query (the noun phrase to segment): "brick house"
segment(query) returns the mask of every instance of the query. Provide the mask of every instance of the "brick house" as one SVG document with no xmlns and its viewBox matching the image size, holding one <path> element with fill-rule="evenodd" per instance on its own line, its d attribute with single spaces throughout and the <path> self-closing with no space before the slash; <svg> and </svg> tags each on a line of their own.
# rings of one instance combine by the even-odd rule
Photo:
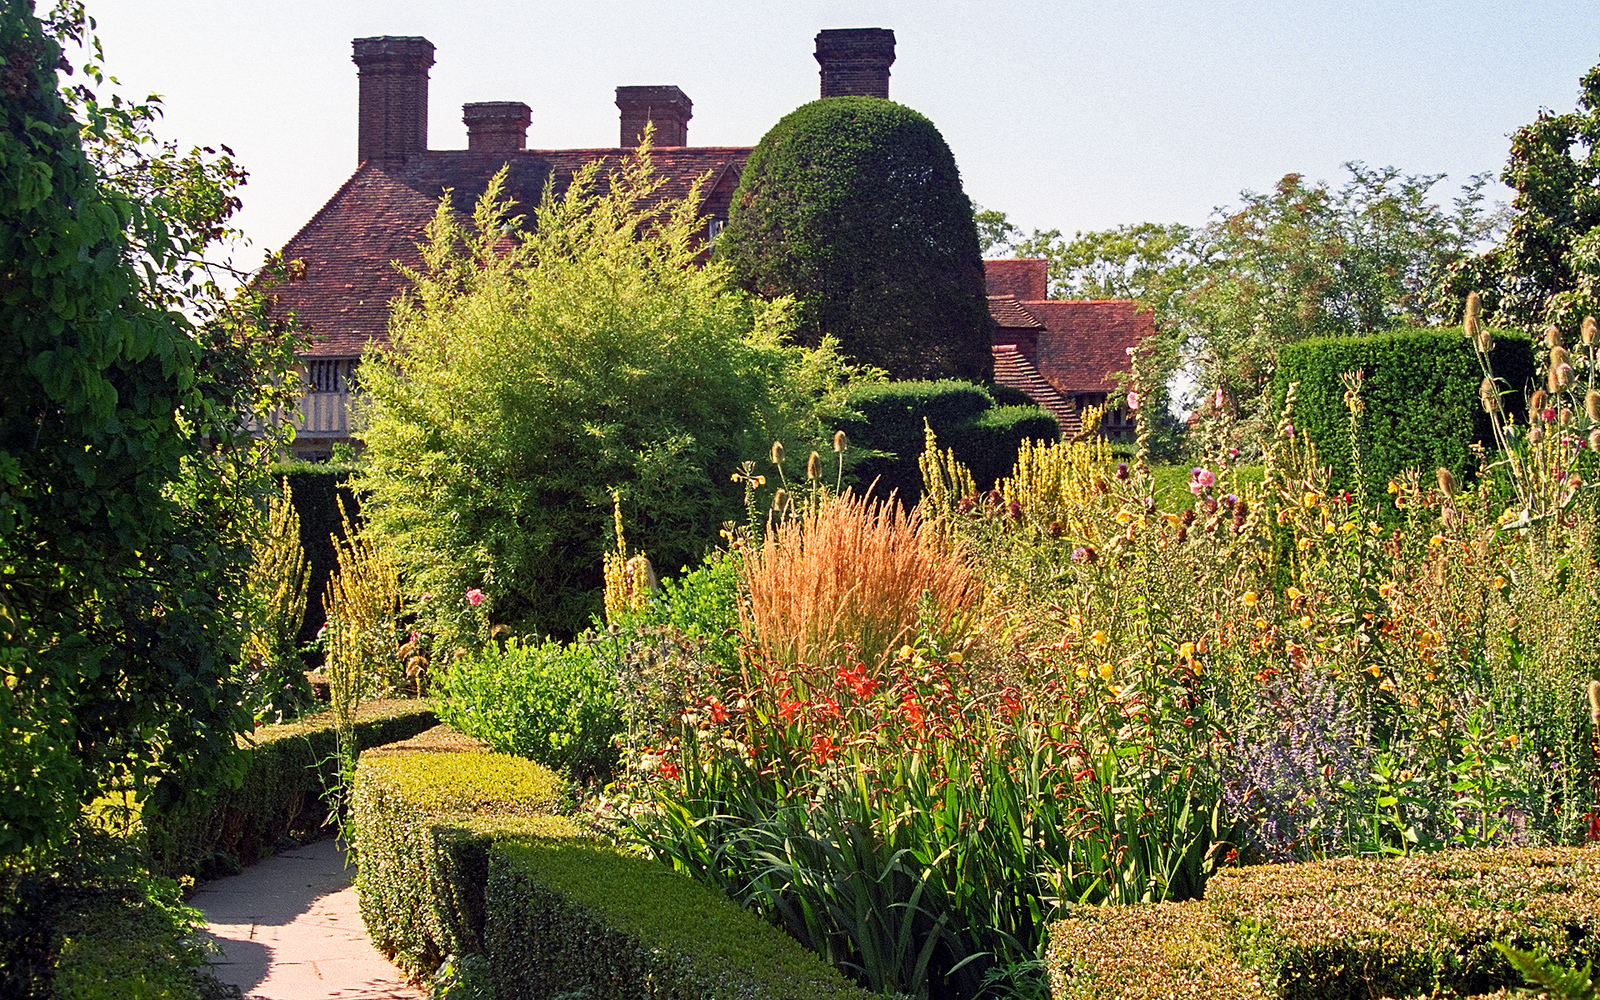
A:
<svg viewBox="0 0 1600 1000">
<path fill-rule="evenodd" d="M 1067 438 L 1079 434 L 1083 410 L 1097 406 L 1107 407 L 1101 423 L 1102 434 L 1117 439 L 1130 439 L 1134 432 L 1133 415 L 1112 394 L 1118 392 L 1118 375 L 1126 371 L 1128 350 L 1155 333 L 1153 313 L 1130 300 L 1054 300 L 1048 298 L 1048 260 L 1036 258 L 985 261 L 990 313 L 996 324 L 994 337 L 995 381 L 1022 390 L 1058 419 Z"/>
<path fill-rule="evenodd" d="M 664 181 L 662 197 L 683 197 L 697 178 L 706 177 L 700 211 L 708 220 L 707 241 L 720 230 L 752 147 L 697 147 L 687 144 L 693 102 L 676 86 L 618 86 L 619 146 L 610 148 L 551 150 L 527 148 L 531 109 L 521 102 L 466 103 L 462 110 L 469 137 L 467 150 L 428 149 L 427 94 L 435 47 L 425 38 L 384 36 L 353 40 L 353 58 L 359 72 L 358 167 L 283 250 L 284 259 L 304 261 L 304 279 L 275 289 L 277 310 L 294 312 L 312 339 L 302 358 L 306 388 L 297 416 L 296 458 L 323 459 L 351 436 L 350 406 L 357 367 L 367 344 L 388 347 L 389 303 L 403 288 L 395 262 L 412 268 L 421 264 L 417 246 L 446 188 L 457 211 L 467 214 L 492 175 L 507 167 L 507 194 L 524 207 L 536 203 L 548 179 L 559 194 L 579 167 L 600 158 L 616 163 L 637 145 L 647 122 L 656 124 L 653 166 Z M 1122 348 L 1142 331 L 1127 303 L 1068 303 L 1045 300 L 1043 261 L 990 261 L 991 312 L 997 317 L 996 377 L 1028 392 L 1076 433 L 1078 411 L 1110 390 L 1109 376 L 1125 359 Z M 889 68 L 894 60 L 894 34 L 889 29 L 825 29 L 815 37 L 823 97 L 846 95 L 888 97 Z"/>
</svg>

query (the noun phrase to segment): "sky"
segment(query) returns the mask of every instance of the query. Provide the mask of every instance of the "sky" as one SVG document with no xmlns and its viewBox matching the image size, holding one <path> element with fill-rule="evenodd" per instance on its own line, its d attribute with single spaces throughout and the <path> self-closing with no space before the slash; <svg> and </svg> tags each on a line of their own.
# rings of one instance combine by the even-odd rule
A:
<svg viewBox="0 0 1600 1000">
<path fill-rule="evenodd" d="M 1074 233 L 1142 222 L 1201 223 L 1244 190 L 1265 191 L 1290 171 L 1338 185 L 1347 160 L 1448 177 L 1432 194 L 1447 205 L 1470 175 L 1504 168 L 1509 134 L 1545 109 L 1572 110 L 1582 74 L 1600 61 L 1600 3 L 1595 0 L 1367 0 L 1360 2 L 1185 0 L 835 2 L 612 2 L 347 0 L 87 0 L 112 72 L 128 96 L 164 95 L 161 136 L 186 146 L 228 144 L 250 176 L 238 222 L 255 246 L 239 262 L 284 245 L 355 169 L 357 80 L 350 40 L 382 34 L 426 36 L 437 47 L 430 82 L 429 148 L 465 148 L 462 103 L 511 99 L 531 105 L 530 148 L 614 147 L 618 140 L 617 86 L 676 84 L 694 101 L 688 141 L 694 145 L 754 145 L 782 115 L 819 95 L 813 36 L 823 28 L 885 27 L 897 34 L 889 96 L 931 118 L 953 150 L 968 194 L 984 207 L 1004 210 L 1017 227 Z M 1496 182 L 1490 196 L 1507 201 L 1512 193 Z"/>
</svg>

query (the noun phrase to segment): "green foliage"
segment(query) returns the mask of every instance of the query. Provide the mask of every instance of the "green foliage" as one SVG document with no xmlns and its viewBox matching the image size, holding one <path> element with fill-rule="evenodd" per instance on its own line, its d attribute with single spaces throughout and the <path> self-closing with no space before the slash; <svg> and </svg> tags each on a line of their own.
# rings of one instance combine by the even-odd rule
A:
<svg viewBox="0 0 1600 1000">
<path fill-rule="evenodd" d="M 249 627 L 245 651 L 247 656 L 246 697 L 258 721 L 279 722 L 292 717 L 312 701 L 312 692 L 305 678 L 298 635 L 304 623 L 308 594 L 309 565 L 301 539 L 301 527 L 288 483 L 283 482 L 280 494 L 269 502 L 265 528 L 253 541 L 250 573 L 247 579 Z"/>
<path fill-rule="evenodd" d="M 528 1000 L 578 995 L 615 996 L 705 997 L 717 1000 L 853 1000 L 866 996 L 782 934 L 700 884 L 665 871 L 652 862 L 593 841 L 521 840 L 495 844 L 490 853 L 485 940 L 497 994 L 502 1000 Z"/>
<path fill-rule="evenodd" d="M 593 643 L 581 640 L 566 645 L 552 640 L 522 642 L 514 638 L 502 645 L 491 643 L 451 665 L 439 678 L 440 716 L 448 725 L 485 742 L 498 752 L 529 758 L 581 783 L 609 780 L 618 759 L 612 738 L 623 730 L 609 657 Z"/>
<path fill-rule="evenodd" d="M 496 618 L 537 634 L 575 635 L 599 609 L 602 552 L 606 551 L 613 491 L 619 491 L 635 542 L 666 566 L 695 560 L 723 522 L 739 516 L 741 492 L 728 478 L 742 458 L 765 453 L 774 437 L 821 441 L 815 409 L 841 371 L 831 351 L 809 352 L 782 344 L 784 308 L 765 308 L 728 289 L 724 265 L 700 266 L 699 188 L 680 200 L 662 201 L 646 147 L 603 178 L 598 163 L 581 170 L 561 197 L 546 192 L 527 229 L 518 229 L 496 180 L 479 202 L 470 228 L 442 204 L 427 236 L 422 271 L 410 276 L 414 291 L 394 312 L 395 354 L 369 360 L 364 378 L 372 407 L 365 433 L 364 514 L 401 570 L 413 595 L 483 589 Z M 808 387 L 804 400 L 785 382 L 792 377 Z"/>
<path fill-rule="evenodd" d="M 1226 407 L 1243 418 L 1236 444 L 1250 450 L 1276 419 L 1266 399 L 1281 347 L 1309 337 L 1371 334 L 1402 325 L 1424 325 L 1458 319 L 1459 304 L 1440 297 L 1435 286 L 1444 271 L 1497 231 L 1500 217 L 1482 206 L 1487 176 L 1473 176 L 1449 210 L 1429 202 L 1428 193 L 1443 175 L 1407 175 L 1392 167 L 1375 169 L 1355 161 L 1344 165 L 1351 178 L 1338 189 L 1289 173 L 1269 192 L 1242 192 L 1240 206 L 1223 208 L 1203 227 L 1144 223 L 1064 239 L 1055 231 L 1036 232 L 1018 252 L 1050 258 L 1053 291 L 1057 296 L 1134 298 L 1154 311 L 1160 345 L 1152 356 L 1158 387 L 1180 366 L 1195 378 L 1197 398 L 1223 388 Z"/>
<path fill-rule="evenodd" d="M 990 392 L 979 385 L 947 379 L 936 381 L 893 382 L 859 387 L 848 393 L 848 403 L 861 416 L 839 422 L 854 449 L 866 451 L 868 456 L 857 460 L 847 469 L 847 479 L 863 490 L 875 482 L 874 495 L 885 497 L 892 491 L 906 504 L 915 504 L 921 495 L 921 474 L 918 465 L 928 425 L 970 466 L 981 488 L 986 488 L 1011 469 L 1021 439 L 1054 440 L 1061 435 L 1055 420 L 1036 406 L 996 408 Z"/>
<path fill-rule="evenodd" d="M 1592 978 L 1593 960 L 1587 961 L 1582 968 L 1565 969 L 1555 964 L 1547 955 L 1519 949 L 1497 940 L 1494 945 L 1532 986 L 1543 988 L 1544 994 L 1553 1000 L 1597 1000 L 1596 984 Z"/>
<path fill-rule="evenodd" d="M 807 104 L 785 116 L 753 149 L 716 248 L 716 258 L 729 264 L 738 286 L 763 297 L 793 296 L 799 310 L 798 340 L 814 346 L 831 334 L 847 356 L 901 379 L 956 378 L 986 382 L 992 375 L 992 322 L 987 311 L 986 286 L 972 204 L 963 193 L 954 158 L 932 122 L 908 108 L 874 97 L 834 97 Z"/>
<path fill-rule="evenodd" d="M 239 787 L 226 788 L 174 805 L 146 805 L 142 819 L 149 840 L 153 870 L 169 876 L 188 875 L 209 876 L 236 871 L 239 866 L 270 854 L 284 841 L 315 837 L 340 805 L 331 792 L 338 787 L 338 722 L 331 710 L 286 723 L 258 728 L 251 738 L 241 737 L 241 745 L 248 748 L 247 765 Z M 372 701 L 358 708 L 353 730 L 356 748 L 367 749 L 406 739 L 438 723 L 431 706 L 415 701 Z"/>
<path fill-rule="evenodd" d="M 1295 428 L 1310 435 L 1321 461 L 1330 468 L 1329 483 L 1335 490 L 1358 489 L 1350 435 L 1351 417 L 1341 376 L 1354 370 L 1364 373 L 1360 393 L 1363 406 L 1357 437 L 1369 495 L 1363 499 L 1370 508 L 1385 507 L 1385 485 L 1408 468 L 1430 475 L 1439 467 L 1448 468 L 1460 483 L 1476 475 L 1478 463 L 1468 451 L 1474 441 L 1495 448 L 1495 435 L 1479 398 L 1483 373 L 1471 343 L 1457 330 L 1401 330 L 1370 336 L 1308 339 L 1282 349 L 1272 395 L 1274 409 L 1281 409 L 1288 383 L 1299 382 L 1293 415 Z M 1524 413 L 1534 371 L 1532 345 L 1524 335 L 1497 333 L 1490 361 L 1508 393 L 1503 406 L 1513 412 Z"/>
<path fill-rule="evenodd" d="M 248 557 L 247 532 L 257 517 L 249 484 L 263 457 L 246 425 L 282 401 L 293 344 L 264 324 L 259 295 L 225 298 L 200 258 L 210 243 L 225 238 L 243 174 L 226 155 L 161 146 L 149 134 L 156 105 L 97 100 L 91 88 L 106 82 L 96 62 L 84 66 L 85 87 L 56 92 L 63 40 L 81 41 L 88 23 L 79 4 L 64 4 L 42 25 L 27 3 L 12 2 L 0 13 L 0 414 L 0 672 L 8 695 L 0 701 L 0 859 L 60 841 L 85 804 L 113 782 L 128 777 L 163 802 L 218 780 L 231 765 L 235 733 L 249 726 L 235 673 L 242 635 L 234 611 Z"/>
<path fill-rule="evenodd" d="M 349 485 L 355 467 L 330 463 L 295 462 L 275 464 L 270 472 L 288 483 L 300 525 L 300 539 L 309 563 L 307 609 L 296 640 L 301 648 L 311 645 L 324 622 L 328 580 L 337 565 L 335 539 L 342 538 L 344 516 L 349 516 L 358 526 L 361 522 L 359 498 Z"/>
<path fill-rule="evenodd" d="M 484 899 L 488 850 L 495 840 L 510 836 L 575 837 L 581 832 L 570 820 L 550 814 L 560 792 L 556 777 L 545 767 L 513 756 L 429 748 L 427 738 L 419 738 L 414 749 L 404 745 L 364 756 L 358 768 L 353 797 L 354 844 L 362 860 L 358 881 L 363 919 L 376 946 L 416 978 L 428 977 L 450 956 L 462 957 L 483 953 Z"/>
<path fill-rule="evenodd" d="M 1585 315 L 1600 315 L 1600 202 L 1593 193 L 1600 178 L 1600 66 L 1594 67 L 1582 77 L 1576 111 L 1558 114 L 1542 109 L 1535 121 L 1513 133 L 1510 156 L 1501 178 L 1518 193 L 1512 202 L 1510 224 L 1500 245 L 1451 269 L 1442 292 L 1459 305 L 1470 291 L 1481 291 L 1488 314 L 1502 324 L 1533 328 L 1550 322 L 1566 329 L 1576 328 Z"/>
<path fill-rule="evenodd" d="M 1053 925 L 1048 955 L 1053 995 L 1060 1000 L 1153 1000 L 1290 997 L 1318 1000 L 1359 996 L 1477 996 L 1516 986 L 1520 976 L 1500 942 L 1515 941 L 1518 949 L 1535 948 L 1563 963 L 1583 965 L 1600 953 L 1594 930 L 1600 923 L 1596 853 L 1591 847 L 1510 850 L 1471 850 L 1383 861 L 1353 859 L 1223 870 L 1210 880 L 1205 901 L 1151 906 L 1085 909 Z M 1554 969 L 1546 962 L 1545 972 L 1582 989 L 1581 973 Z"/>
</svg>

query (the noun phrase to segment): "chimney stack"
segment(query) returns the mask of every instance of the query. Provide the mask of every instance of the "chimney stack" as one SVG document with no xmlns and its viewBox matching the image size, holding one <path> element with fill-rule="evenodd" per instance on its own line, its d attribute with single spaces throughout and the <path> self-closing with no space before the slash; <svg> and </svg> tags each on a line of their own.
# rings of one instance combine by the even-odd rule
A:
<svg viewBox="0 0 1600 1000">
<path fill-rule="evenodd" d="M 859 28 L 855 29 L 826 29 L 817 33 L 815 57 L 821 67 L 821 94 L 823 98 L 855 95 L 888 98 L 889 68 L 895 58 L 895 38 L 892 30 L 879 28 Z"/>
<path fill-rule="evenodd" d="M 463 104 L 463 120 L 468 130 L 468 150 L 483 152 L 506 152 L 526 149 L 526 136 L 531 117 L 530 107 L 521 102 L 480 102 Z"/>
<path fill-rule="evenodd" d="M 427 149 L 428 73 L 434 59 L 434 46 L 426 38 L 411 36 L 379 36 L 353 39 L 353 59 L 359 70 L 358 159 L 395 167 Z"/>
<path fill-rule="evenodd" d="M 687 123 L 692 116 L 692 102 L 677 86 L 627 86 L 616 88 L 616 105 L 621 113 L 621 147 L 638 147 L 648 121 L 655 124 L 654 144 L 659 147 L 687 146 Z"/>
</svg>

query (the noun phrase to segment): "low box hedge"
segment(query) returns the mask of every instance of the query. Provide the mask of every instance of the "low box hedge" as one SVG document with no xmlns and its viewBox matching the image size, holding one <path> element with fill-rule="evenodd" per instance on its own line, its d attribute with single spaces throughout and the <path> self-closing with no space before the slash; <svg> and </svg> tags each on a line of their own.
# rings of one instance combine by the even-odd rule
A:
<svg viewBox="0 0 1600 1000">
<path fill-rule="evenodd" d="M 283 724 L 262 727 L 240 741 L 251 755 L 240 788 L 224 788 L 205 798 L 158 810 L 149 807 L 143 815 L 156 872 L 166 876 L 190 875 L 203 878 L 238 870 L 239 866 L 270 854 L 284 839 L 306 839 L 325 826 L 332 806 L 326 795 L 337 782 L 337 732 L 331 710 Z M 438 724 L 432 706 L 412 699 L 364 702 L 357 710 L 356 737 L 358 747 L 364 749 L 403 740 Z"/>
<path fill-rule="evenodd" d="M 551 1000 L 564 996 L 673 998 L 716 1000 L 862 1000 L 869 996 L 792 939 L 714 891 L 641 856 L 627 854 L 594 840 L 540 840 L 498 842 L 490 851 L 485 941 L 497 1000 Z"/>
<path fill-rule="evenodd" d="M 482 752 L 443 726 L 414 741 L 364 755 L 358 765 L 352 807 L 361 913 L 374 944 L 413 978 L 427 978 L 449 957 L 482 953 L 487 855 L 493 841 L 510 836 L 578 836 L 581 832 L 568 818 L 549 815 L 560 793 L 557 779 L 547 768 L 520 757 Z"/>
<path fill-rule="evenodd" d="M 1600 959 L 1600 845 L 1583 848 L 1474 849 L 1387 860 L 1349 859 L 1226 870 L 1210 879 L 1204 900 L 1183 903 L 1087 909 L 1052 925 L 1047 959 L 1054 1000 L 1176 1000 L 1305 1000 L 1499 995 L 1523 985 L 1520 976 L 1492 945 L 1497 939 L 1525 949 L 1541 949 L 1567 968 Z"/>
</svg>

